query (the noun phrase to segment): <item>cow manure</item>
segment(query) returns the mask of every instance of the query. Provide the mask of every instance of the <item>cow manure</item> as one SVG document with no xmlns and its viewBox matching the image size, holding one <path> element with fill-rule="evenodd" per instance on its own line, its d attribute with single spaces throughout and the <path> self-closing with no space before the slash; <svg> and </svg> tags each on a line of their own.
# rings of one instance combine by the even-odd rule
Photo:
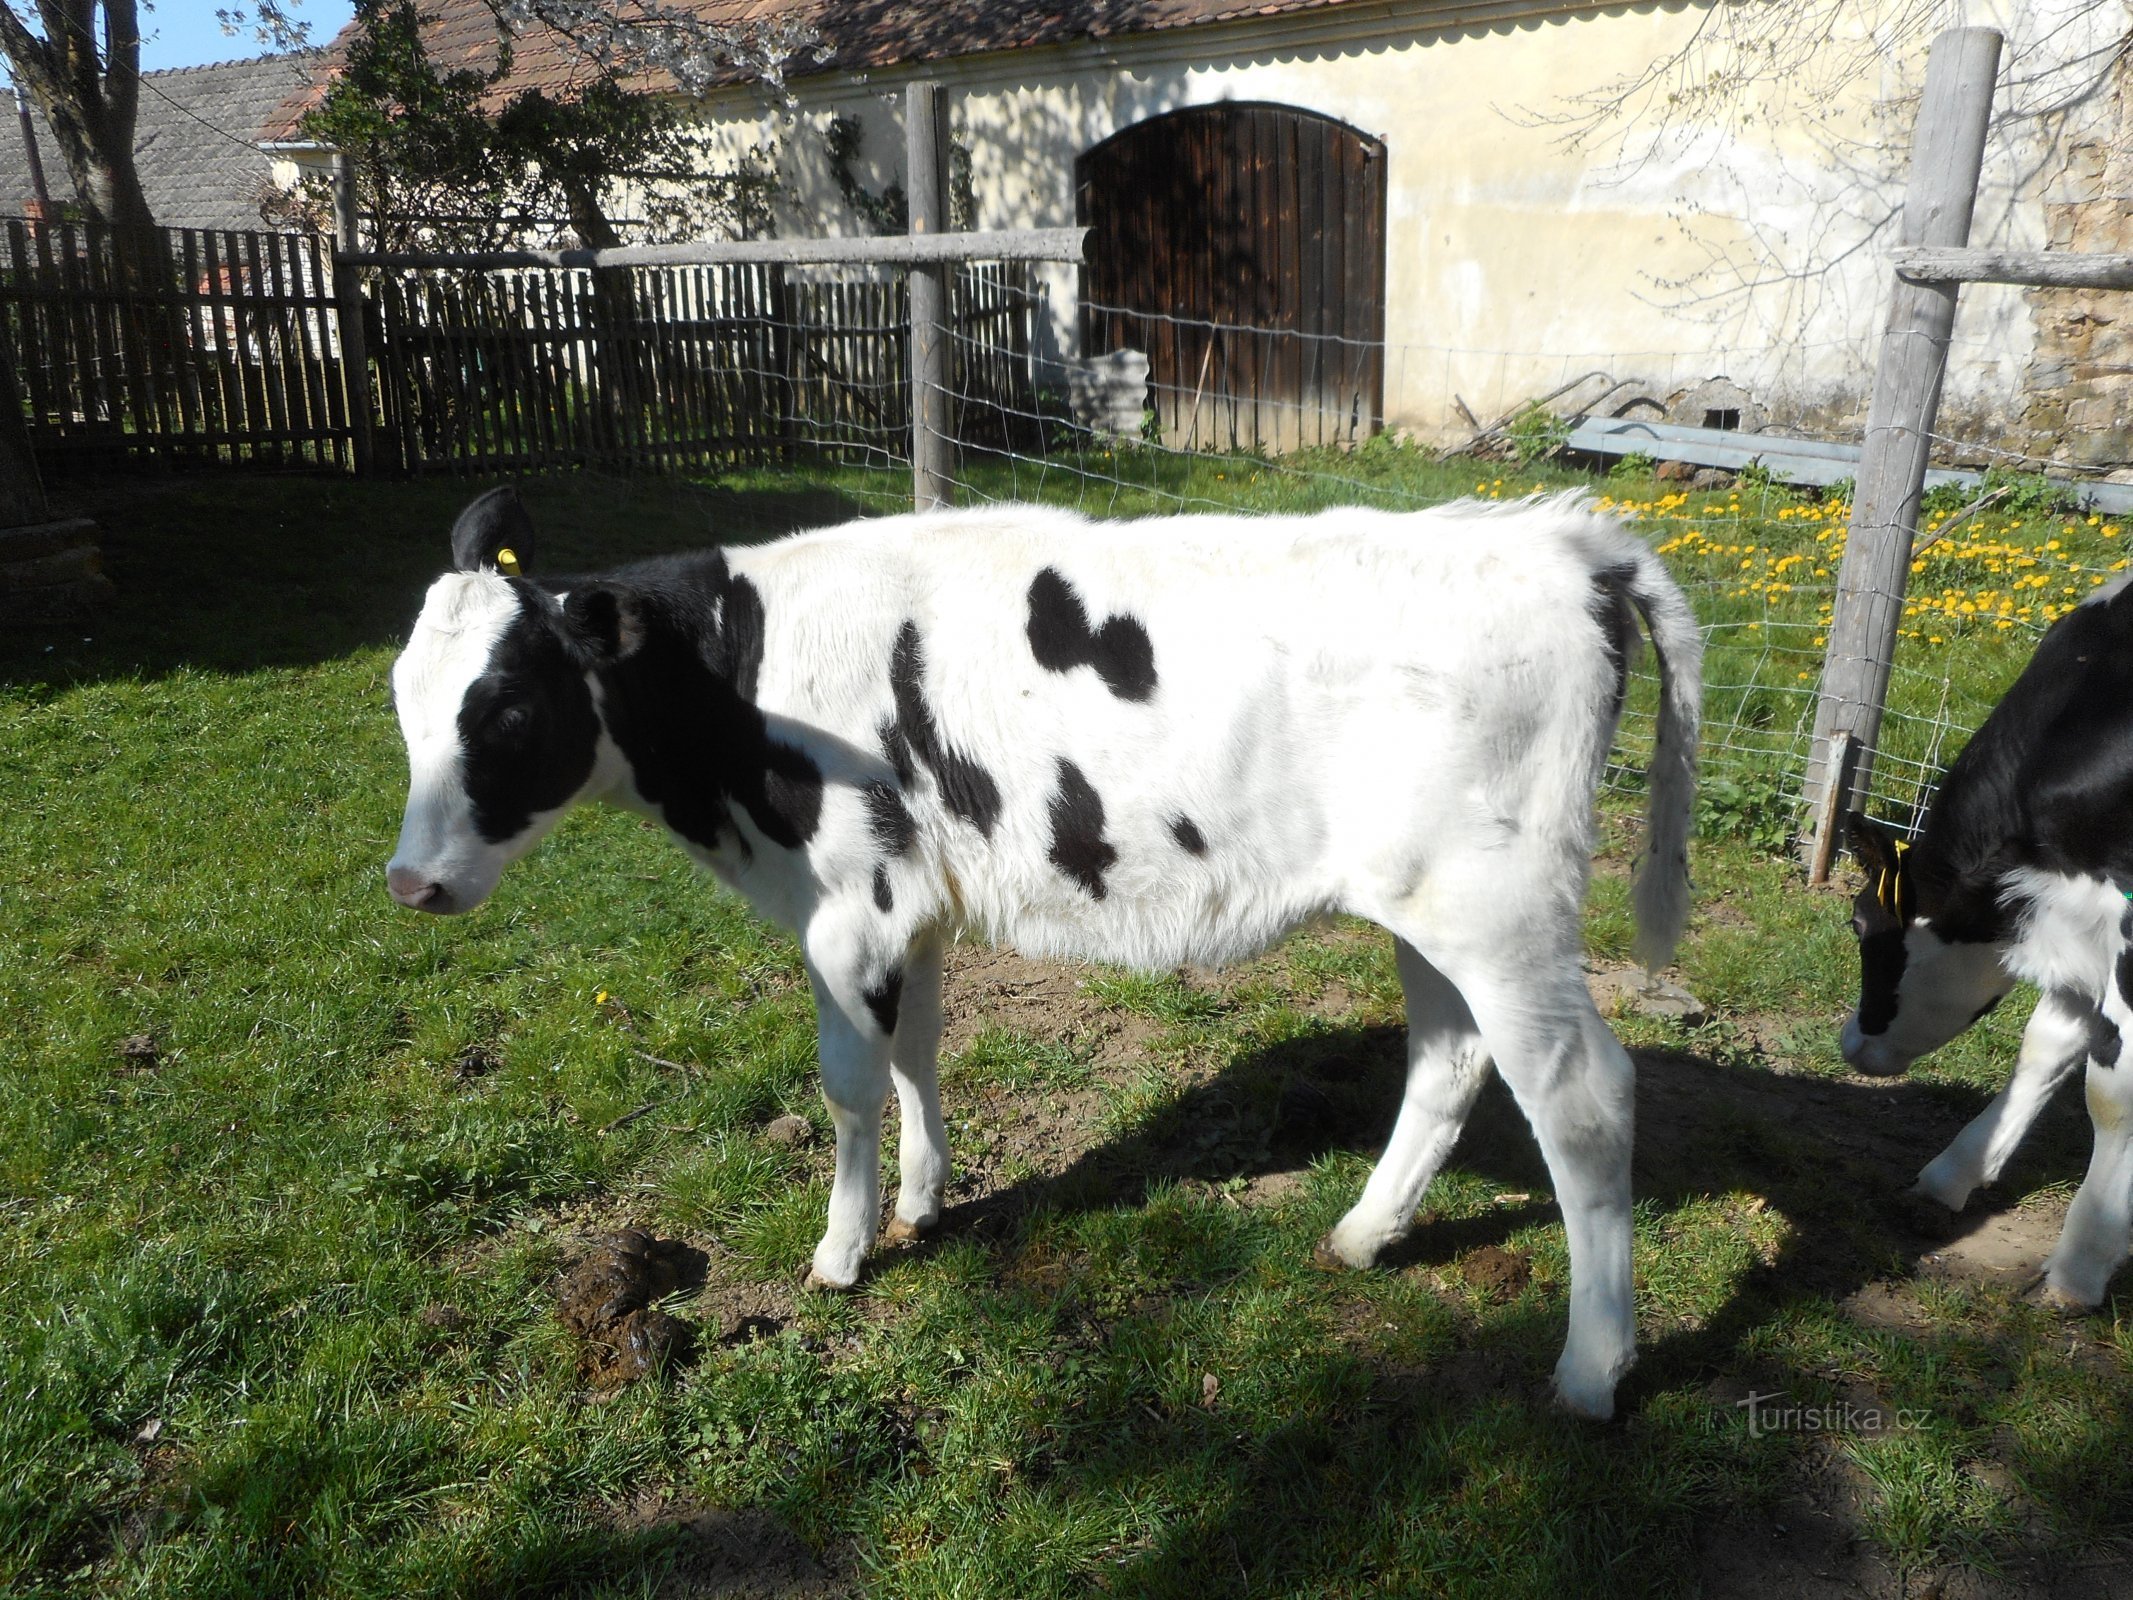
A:
<svg viewBox="0 0 2133 1600">
<path fill-rule="evenodd" d="M 815 1129 L 805 1117 L 787 1113 L 771 1121 L 763 1130 L 765 1139 L 774 1145 L 787 1148 L 800 1148 L 810 1145 L 814 1141 Z"/>
<path fill-rule="evenodd" d="M 462 1051 L 453 1064 L 453 1076 L 461 1082 L 471 1082 L 491 1075 L 502 1064 L 497 1054 L 486 1046 L 474 1043 Z"/>
<path fill-rule="evenodd" d="M 148 1034 L 136 1034 L 126 1038 L 119 1044 L 117 1053 L 123 1066 L 129 1071 L 145 1071 L 154 1069 L 159 1063 L 159 1048 L 153 1036 Z"/>
<path fill-rule="evenodd" d="M 557 1281 L 558 1310 L 562 1322 L 580 1339 L 579 1371 L 587 1386 L 597 1392 L 609 1392 L 689 1358 L 693 1342 L 693 1327 L 658 1307 L 658 1301 L 678 1291 L 700 1287 L 709 1262 L 705 1253 L 681 1241 L 658 1238 L 641 1229 L 626 1228 L 596 1241 Z"/>
</svg>

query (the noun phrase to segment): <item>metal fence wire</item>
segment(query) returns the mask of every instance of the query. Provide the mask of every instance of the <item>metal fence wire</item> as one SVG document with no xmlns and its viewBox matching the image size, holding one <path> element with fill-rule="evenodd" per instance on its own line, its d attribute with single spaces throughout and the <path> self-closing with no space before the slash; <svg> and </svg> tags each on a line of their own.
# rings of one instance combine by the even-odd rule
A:
<svg viewBox="0 0 2133 1600">
<path fill-rule="evenodd" d="M 374 450 L 388 471 L 493 474 L 560 466 L 829 473 L 847 502 L 884 513 L 910 507 L 909 287 L 895 271 L 722 264 L 521 271 L 367 268 L 364 282 Z M 981 261 L 948 273 L 947 382 L 954 502 L 1042 500 L 1102 516 L 1428 505 L 1456 495 L 1512 499 L 1542 485 L 1501 459 L 1437 458 L 1387 439 L 1356 374 L 1379 373 L 1393 413 L 1442 412 L 1449 401 L 1490 416 L 1536 374 L 1616 405 L 1689 381 L 1680 359 L 1394 345 L 1363 352 L 1338 339 L 1104 305 L 1063 315 L 1042 267 Z M 144 288 L 123 278 L 109 232 L 12 224 L 1 230 L 0 325 L 23 379 L 33 439 L 48 466 L 143 457 L 343 468 L 350 464 L 331 276 L 319 241 L 292 235 L 215 236 L 160 229 L 156 247 L 168 273 Z M 1796 818 L 1849 508 L 1841 488 L 1819 498 L 1772 489 L 1752 474 L 1707 493 L 1620 472 L 1594 492 L 1643 532 L 1681 580 L 1705 626 L 1707 790 L 1764 818 Z M 1952 524 L 1946 505 L 1924 516 L 1880 743 L 1876 790 L 1899 820 L 1919 815 L 1945 762 L 1994 703 L 2034 638 L 2066 605 L 2122 568 L 2115 523 L 2085 513 L 2064 517 L 2061 539 L 1989 506 Z M 1205 361 L 1130 398 L 1123 418 L 1076 411 L 1060 349 L 1072 324 L 1118 330 L 1157 326 Z M 1640 676 L 1625 717 L 1616 787 L 1638 786 L 1657 685 Z M 1948 433 L 1933 441 L 1941 456 L 2033 471 L 2051 464 L 1985 440 Z M 1275 396 L 1248 392 L 1255 372 L 1313 376 Z M 1718 350 L 1696 370 L 1736 364 Z"/>
</svg>

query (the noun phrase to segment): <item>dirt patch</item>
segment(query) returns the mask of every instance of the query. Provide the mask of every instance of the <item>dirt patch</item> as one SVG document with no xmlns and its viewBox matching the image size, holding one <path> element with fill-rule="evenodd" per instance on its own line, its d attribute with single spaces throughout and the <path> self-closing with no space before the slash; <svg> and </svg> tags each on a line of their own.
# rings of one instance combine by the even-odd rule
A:
<svg viewBox="0 0 2133 1600">
<path fill-rule="evenodd" d="M 1095 970 L 1079 963 L 1035 962 L 1012 951 L 958 943 L 945 952 L 943 988 L 943 1053 L 951 1054 L 967 1048 L 985 1027 L 1002 1027 L 1107 1055 L 1131 1054 L 1159 1030 L 1152 1021 L 1110 1007 L 1086 991 L 1085 984 Z"/>
<path fill-rule="evenodd" d="M 1961 1229 L 1937 1249 L 1925 1253 L 1919 1262 L 1923 1273 L 1933 1277 L 2004 1286 L 2019 1291 L 2037 1280 L 2064 1224 L 2069 1198 L 2061 1191 L 2045 1191 L 2007 1209 L 1980 1209 L 1977 1201 L 1942 1225 Z M 1920 1200 L 1918 1206 L 1933 1205 L 1932 1201 Z"/>
<path fill-rule="evenodd" d="M 757 1509 L 727 1510 L 710 1506 L 692 1497 L 669 1498 L 660 1490 L 647 1488 L 609 1514 L 617 1531 L 656 1538 L 672 1563 L 650 1593 L 660 1600 L 838 1600 L 861 1592 L 849 1552 L 837 1547 L 818 1553 L 773 1514 Z"/>
<path fill-rule="evenodd" d="M 556 1289 L 560 1320 L 580 1339 L 579 1376 L 594 1393 L 609 1392 L 686 1359 L 694 1336 L 690 1327 L 655 1303 L 679 1291 L 702 1285 L 708 1260 L 703 1252 L 677 1240 L 661 1239 L 633 1227 L 598 1240 L 559 1278 Z"/>
<path fill-rule="evenodd" d="M 1503 1303 L 1515 1298 L 1531 1280 L 1531 1267 L 1527 1258 L 1522 1254 L 1491 1244 L 1472 1251 L 1461 1257 L 1458 1264 L 1462 1276 L 1485 1298 L 1494 1303 Z"/>
</svg>

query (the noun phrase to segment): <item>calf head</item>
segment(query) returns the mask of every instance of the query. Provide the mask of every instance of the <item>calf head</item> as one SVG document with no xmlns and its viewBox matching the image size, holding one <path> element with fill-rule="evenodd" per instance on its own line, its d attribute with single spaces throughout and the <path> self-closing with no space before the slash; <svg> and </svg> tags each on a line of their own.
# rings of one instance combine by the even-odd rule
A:
<svg viewBox="0 0 2133 1600">
<path fill-rule="evenodd" d="M 437 914 L 467 911 L 488 897 L 508 863 L 527 852 L 571 806 L 599 786 L 601 722 L 591 685 L 593 670 L 617 650 L 624 624 L 621 604 L 611 590 L 595 587 L 558 597 L 522 575 L 532 556 L 533 529 L 515 490 L 507 487 L 487 493 L 466 507 L 452 530 L 453 570 L 432 584 L 407 646 L 392 668 L 393 698 L 410 760 L 410 790 L 399 839 L 387 872 L 389 891 L 403 905 Z"/>
<path fill-rule="evenodd" d="M 2011 987 L 1994 945 L 1948 939 L 1936 930 L 1928 908 L 1923 906 L 1910 845 L 1894 833 L 1855 812 L 1848 817 L 1849 841 L 1867 876 L 1855 900 L 1852 927 L 1859 942 L 1861 973 L 1860 1001 L 1843 1028 L 1842 1053 L 1854 1070 L 1875 1075 L 1901 1074 L 1918 1058 L 1947 1043 L 1992 1009 Z"/>
</svg>

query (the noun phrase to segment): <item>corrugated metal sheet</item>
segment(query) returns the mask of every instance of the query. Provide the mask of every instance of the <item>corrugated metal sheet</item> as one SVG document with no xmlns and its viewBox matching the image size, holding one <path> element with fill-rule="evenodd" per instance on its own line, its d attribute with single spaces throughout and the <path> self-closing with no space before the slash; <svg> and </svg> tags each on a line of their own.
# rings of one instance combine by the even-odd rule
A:
<svg viewBox="0 0 2133 1600">
<path fill-rule="evenodd" d="M 1710 429 L 1630 418 L 1587 418 L 1576 426 L 1564 447 L 1572 452 L 1617 458 L 1635 454 L 1734 471 L 1756 464 L 1768 469 L 1778 481 L 1795 485 L 1824 486 L 1857 476 L 1861 447 L 1844 443 Z M 2116 513 L 2133 511 L 2133 485 L 2054 477 L 2049 480 L 2097 509 Z M 1941 484 L 1978 485 L 1982 474 L 1968 470 L 1931 468 L 1924 479 L 1928 488 Z"/>
</svg>

